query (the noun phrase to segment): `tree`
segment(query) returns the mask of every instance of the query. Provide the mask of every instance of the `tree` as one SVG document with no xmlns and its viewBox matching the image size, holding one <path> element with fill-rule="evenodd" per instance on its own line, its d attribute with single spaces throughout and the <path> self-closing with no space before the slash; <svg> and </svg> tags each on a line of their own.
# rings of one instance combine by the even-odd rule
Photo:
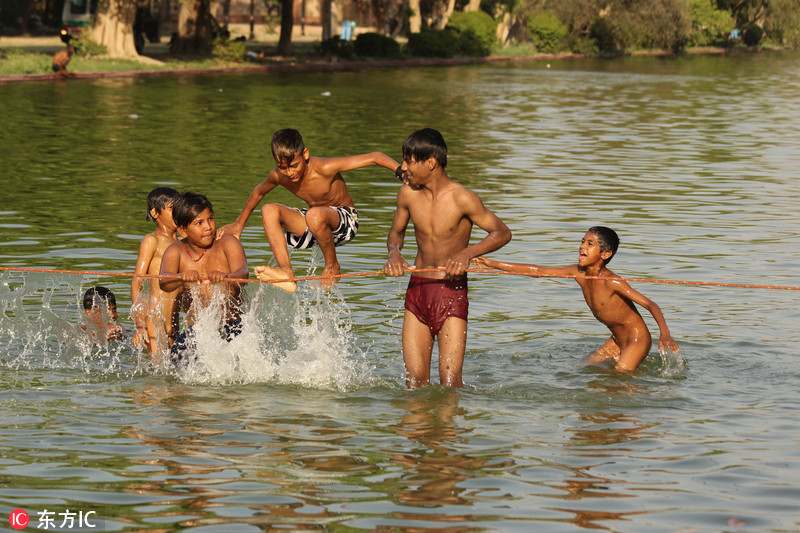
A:
<svg viewBox="0 0 800 533">
<path fill-rule="evenodd" d="M 184 0 L 181 6 L 178 23 L 178 35 L 172 45 L 171 52 L 183 54 L 200 54 L 205 55 L 210 53 L 212 46 L 212 41 L 214 30 L 209 7 L 209 0 Z"/>
<path fill-rule="evenodd" d="M 99 0 L 96 15 L 90 30 L 92 41 L 104 46 L 111 57 L 138 59 L 139 55 L 135 48 L 133 30 L 136 15 L 137 5 L 137 0 Z"/>
<path fill-rule="evenodd" d="M 293 0 L 280 0 L 281 14 L 281 26 L 278 47 L 277 51 L 278 55 L 289 55 L 291 52 L 292 31 L 294 23 L 293 12 Z"/>
</svg>

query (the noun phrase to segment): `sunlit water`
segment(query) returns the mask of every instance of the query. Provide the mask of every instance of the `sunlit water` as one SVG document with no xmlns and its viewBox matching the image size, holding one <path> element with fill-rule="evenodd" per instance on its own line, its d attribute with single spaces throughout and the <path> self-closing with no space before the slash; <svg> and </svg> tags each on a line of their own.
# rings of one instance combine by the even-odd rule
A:
<svg viewBox="0 0 800 533">
<path fill-rule="evenodd" d="M 117 294 L 121 322 L 131 329 L 129 277 L 0 272 L 0 515 L 24 508 L 36 527 L 41 512 L 90 511 L 104 530 L 256 531 L 261 530 L 536 531 L 790 531 L 800 529 L 800 455 L 797 291 L 641 283 L 633 285 L 659 304 L 681 349 L 680 356 L 652 353 L 631 377 L 580 363 L 609 333 L 591 316 L 574 281 L 473 274 L 470 284 L 470 323 L 463 389 L 404 390 L 401 343 L 402 301 L 406 281 L 373 276 L 343 279 L 331 293 L 305 282 L 294 295 L 260 284 L 247 284 L 244 334 L 228 344 L 200 325 L 198 364 L 182 373 L 154 367 L 126 342 L 93 343 L 82 330 L 81 294 L 91 285 L 104 284 Z M 132 273 L 141 237 L 154 229 L 145 219 L 145 194 L 161 184 L 208 195 L 222 224 L 234 219 L 250 191 L 273 166 L 267 142 L 277 128 L 296 127 L 314 155 L 333 156 L 381 150 L 396 158 L 407 134 L 426 125 L 442 130 L 450 150 L 449 174 L 475 191 L 511 228 L 515 237 L 496 257 L 548 265 L 574 264 L 580 237 L 591 224 L 609 225 L 620 233 L 622 247 L 609 266 L 620 275 L 638 278 L 785 286 L 800 286 L 800 181 L 800 62 L 795 54 L 767 53 L 722 57 L 519 63 L 400 70 L 108 80 L 0 86 L 0 154 L 4 202 L 0 209 L 0 266 Z M 361 233 L 338 253 L 344 272 L 375 271 L 382 267 L 398 183 L 384 169 L 368 168 L 345 175 L 361 216 Z M 251 268 L 272 258 L 256 213 L 242 237 Z M 320 272 L 320 253 L 296 252 L 292 259 L 299 274 Z M 290 195 L 269 193 L 283 204 L 300 205 Z M 414 257 L 413 232 L 409 231 L 404 255 Z"/>
</svg>

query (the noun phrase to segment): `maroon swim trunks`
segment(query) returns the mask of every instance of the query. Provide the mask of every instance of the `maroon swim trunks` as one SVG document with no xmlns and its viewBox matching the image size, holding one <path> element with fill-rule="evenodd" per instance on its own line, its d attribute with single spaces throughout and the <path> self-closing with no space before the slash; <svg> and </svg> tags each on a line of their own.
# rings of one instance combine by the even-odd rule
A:
<svg viewBox="0 0 800 533">
<path fill-rule="evenodd" d="M 441 279 L 427 278 L 411 275 L 406 294 L 405 308 L 416 316 L 418 320 L 429 327 L 433 336 L 438 334 L 447 318 L 454 317 L 460 318 L 466 321 L 468 316 L 467 275 L 452 279 Z"/>
</svg>

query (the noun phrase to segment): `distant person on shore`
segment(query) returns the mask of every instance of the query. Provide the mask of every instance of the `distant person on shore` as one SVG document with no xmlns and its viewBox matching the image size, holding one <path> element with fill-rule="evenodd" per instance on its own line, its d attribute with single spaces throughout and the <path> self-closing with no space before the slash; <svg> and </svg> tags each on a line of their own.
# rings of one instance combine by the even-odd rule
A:
<svg viewBox="0 0 800 533">
<path fill-rule="evenodd" d="M 192 329 L 198 314 L 212 305 L 212 298 L 216 295 L 222 298 L 223 312 L 219 331 L 222 338 L 228 342 L 242 332 L 242 315 L 241 284 L 234 281 L 248 279 L 248 269 L 244 250 L 239 240 L 232 235 L 225 235 L 216 239 L 216 224 L 212 205 L 205 196 L 192 192 L 185 192 L 174 203 L 172 213 L 181 239 L 169 245 L 162 258 L 160 274 L 164 276 L 158 281 L 163 292 L 183 294 L 183 302 L 188 309 L 186 317 L 187 328 L 179 335 L 172 347 L 172 358 L 175 363 L 186 363 L 194 350 L 194 335 Z M 196 290 L 186 290 L 191 283 Z"/>
<path fill-rule="evenodd" d="M 75 49 L 74 45 L 68 44 L 65 49 L 56 53 L 53 59 L 52 66 L 52 70 L 60 76 L 65 78 L 71 75 L 67 70 L 67 66 L 71 60 L 72 55 Z"/>
<path fill-rule="evenodd" d="M 125 338 L 129 332 L 117 321 L 118 316 L 115 295 L 110 289 L 100 286 L 90 287 L 84 294 L 83 301 L 84 312 L 88 319 L 88 325 L 82 323 L 81 328 L 86 331 L 95 339 L 103 336 L 107 340 L 116 340 Z"/>
<path fill-rule="evenodd" d="M 430 368 L 434 339 L 438 338 L 439 354 L 439 378 L 441 385 L 462 388 L 462 370 L 466 347 L 468 308 L 466 271 L 472 258 L 497 250 L 511 240 L 511 230 L 493 213 L 487 209 L 476 194 L 450 178 L 446 173 L 447 147 L 439 131 L 428 128 L 411 134 L 402 145 L 404 184 L 397 194 L 397 207 L 387 241 L 388 258 L 383 271 L 388 276 L 402 276 L 407 268 L 412 270 L 405 299 L 405 311 L 402 335 L 403 354 L 406 371 L 406 386 L 413 389 L 430 383 Z M 413 223 L 417 249 L 414 266 L 410 267 L 401 254 L 409 220 Z M 470 236 L 474 224 L 489 233 L 479 242 L 470 246 Z M 415 274 L 412 269 L 433 269 L 442 270 Z"/>
<path fill-rule="evenodd" d="M 509 272 L 539 276 L 567 276 L 574 277 L 582 289 L 585 300 L 595 317 L 610 329 L 612 336 L 588 357 L 587 363 L 597 364 L 609 359 L 614 362 L 616 370 L 627 372 L 634 371 L 648 354 L 652 344 L 651 334 L 634 304 L 638 304 L 648 310 L 656 321 L 660 329 L 659 352 L 664 353 L 669 349 L 678 354 L 679 348 L 671 335 L 659 306 L 632 288 L 606 266 L 617 251 L 619 238 L 612 229 L 602 226 L 593 226 L 587 231 L 581 242 L 577 264 L 559 268 L 548 268 L 530 264 L 501 262 L 482 257 L 475 259 L 472 264 L 480 268 L 498 269 Z M 599 277 L 604 279 L 587 279 L 581 276 Z"/>
<path fill-rule="evenodd" d="M 340 274 L 340 266 L 336 254 L 335 247 L 345 244 L 354 238 L 358 229 L 358 214 L 341 173 L 371 165 L 379 165 L 395 173 L 399 166 L 395 160 L 380 152 L 345 157 L 325 158 L 310 156 L 300 133 L 293 129 L 281 129 L 272 136 L 271 148 L 277 167 L 252 191 L 236 221 L 220 229 L 220 234 L 231 234 L 239 238 L 249 217 L 267 193 L 279 185 L 307 203 L 308 208 L 300 209 L 269 202 L 261 210 L 264 229 L 278 267 L 260 266 L 255 268 L 255 275 L 263 281 L 292 280 L 294 276 L 288 249 L 309 249 L 316 243 L 320 248 L 325 260 L 323 276 L 334 276 Z M 296 281 L 275 284 L 281 288 L 293 293 L 296 289 Z M 336 281 L 334 277 L 323 285 L 330 288 Z"/>
<path fill-rule="evenodd" d="M 173 205 L 180 196 L 177 190 L 167 187 L 158 187 L 149 192 L 147 199 L 147 219 L 156 223 L 156 230 L 143 238 L 140 244 L 134 275 L 131 285 L 132 317 L 136 325 L 132 340 L 134 346 L 144 346 L 151 358 L 170 349 L 178 333 L 180 304 L 177 297 L 178 291 L 168 292 L 162 291 L 157 278 L 144 279 L 138 276 L 159 274 L 164 253 L 171 244 L 177 241 L 177 227 L 172 215 Z M 149 293 L 140 300 L 141 291 L 146 283 Z"/>
</svg>

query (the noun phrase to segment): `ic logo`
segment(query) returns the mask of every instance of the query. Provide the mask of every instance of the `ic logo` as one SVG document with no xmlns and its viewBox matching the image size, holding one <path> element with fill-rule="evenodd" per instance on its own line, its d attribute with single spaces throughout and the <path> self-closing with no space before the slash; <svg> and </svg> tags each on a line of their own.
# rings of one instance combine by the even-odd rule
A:
<svg viewBox="0 0 800 533">
<path fill-rule="evenodd" d="M 20 530 L 26 527 L 29 523 L 29 518 L 28 514 L 25 510 L 19 509 L 15 509 L 10 515 L 9 520 L 11 527 L 17 530 Z"/>
</svg>

